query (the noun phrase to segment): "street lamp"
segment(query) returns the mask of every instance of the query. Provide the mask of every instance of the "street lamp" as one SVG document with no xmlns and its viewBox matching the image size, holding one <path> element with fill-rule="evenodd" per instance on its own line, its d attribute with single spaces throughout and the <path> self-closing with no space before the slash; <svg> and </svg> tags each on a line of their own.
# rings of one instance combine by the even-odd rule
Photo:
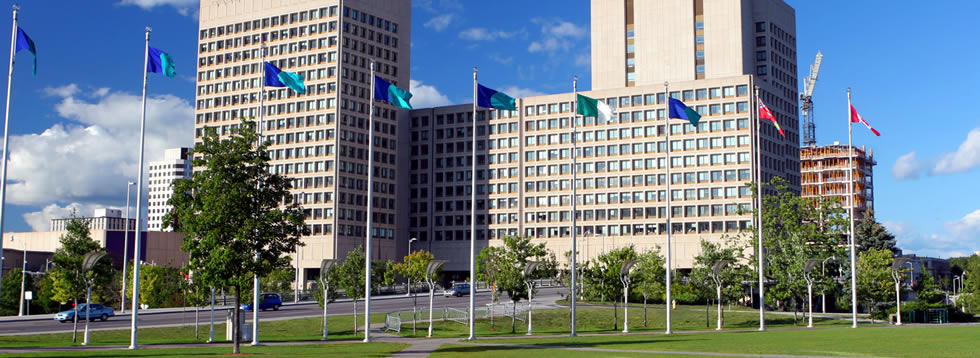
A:
<svg viewBox="0 0 980 358">
<path fill-rule="evenodd" d="M 893 278 L 895 282 L 896 302 L 897 313 L 896 314 L 896 325 L 902 325 L 901 316 L 901 305 L 900 286 L 902 279 L 901 271 L 904 264 L 908 261 L 909 257 L 899 257 L 894 259 L 891 272 Z"/>
<path fill-rule="evenodd" d="M 87 274 L 92 270 L 97 261 L 109 254 L 105 252 L 90 252 L 84 256 L 82 268 L 83 279 L 86 286 L 86 307 L 85 311 L 86 315 L 85 320 L 85 329 L 83 345 L 88 345 L 90 336 L 89 331 L 89 324 L 91 320 L 90 314 L 92 309 L 91 300 L 91 287 L 93 284 L 94 279 Z"/>
<path fill-rule="evenodd" d="M 717 325 L 716 330 L 722 330 L 722 313 L 721 290 L 722 284 L 720 276 L 725 267 L 732 261 L 730 260 L 719 260 L 713 264 L 711 271 L 712 278 L 716 284 L 716 290 L 718 310 L 717 311 Z M 670 304 L 668 301 L 668 309 Z"/>
<path fill-rule="evenodd" d="M 957 289 L 959 285 L 957 284 L 957 280 L 958 280 L 962 281 L 960 277 L 961 276 L 955 276 L 954 274 L 953 279 L 953 294 L 955 297 L 957 293 Z"/>
<path fill-rule="evenodd" d="M 409 240 L 408 245 L 408 250 L 409 256 L 412 252 L 411 247 L 413 242 L 418 240 L 416 239 L 418 238 L 413 237 Z M 410 296 L 411 294 L 411 279 L 410 276 L 408 279 L 408 283 L 406 296 Z M 413 304 L 413 313 L 414 311 L 414 302 Z M 413 319 L 414 321 L 414 317 L 413 315 Z"/>
<path fill-rule="evenodd" d="M 328 272 L 330 268 L 336 264 L 336 260 L 330 259 L 322 259 L 320 267 L 320 280 L 322 288 L 323 296 L 322 295 L 323 303 L 323 335 L 321 340 L 326 341 L 328 337 L 327 314 L 327 307 L 329 299 L 328 294 Z"/>
<path fill-rule="evenodd" d="M 822 299 L 822 313 L 826 315 L 826 294 L 825 290 L 822 290 L 821 301 Z M 828 260 L 836 260 L 836 257 L 832 256 L 823 260 L 821 264 L 822 269 L 821 271 L 821 275 L 825 277 L 825 265 Z"/>
<path fill-rule="evenodd" d="M 300 284 L 301 286 L 300 277 L 300 246 L 298 241 L 295 248 L 296 250 L 295 274 L 294 297 L 294 304 L 297 304 L 299 302 L 300 290 Z M 300 200 L 302 204 L 306 204 L 305 196 L 305 192 L 300 192 Z"/>
<path fill-rule="evenodd" d="M 631 270 L 635 265 L 638 262 L 634 260 L 630 260 L 622 263 L 620 271 L 620 279 L 624 286 L 624 326 L 623 333 L 629 333 L 628 326 L 628 302 L 630 279 L 629 275 Z"/>
<path fill-rule="evenodd" d="M 129 220 L 131 187 L 137 183 L 130 181 L 127 184 L 127 189 L 126 210 L 124 218 L 124 247 L 123 268 L 121 300 L 121 307 L 120 312 L 125 313 L 126 290 L 127 272 L 126 266 L 128 259 L 128 240 L 130 229 Z"/>
<path fill-rule="evenodd" d="M 23 259 L 22 262 L 22 276 L 18 316 L 23 316 L 24 312 L 25 294 L 26 265 L 27 257 L 27 250 L 26 245 L 27 241 L 24 239 L 24 248 L 22 252 Z M 14 241 L 14 237 L 15 236 L 11 235 L 10 240 L 12 242 Z"/>
<path fill-rule="evenodd" d="M 432 326 L 433 316 L 432 318 L 433 301 L 435 286 L 435 273 L 448 261 L 444 260 L 431 260 L 427 266 L 426 271 L 426 281 L 429 287 L 430 292 L 429 295 L 429 314 L 428 337 L 432 337 L 433 324 Z"/>
<path fill-rule="evenodd" d="M 806 264 L 804 271 L 804 279 L 806 280 L 808 288 L 808 309 L 809 319 L 807 328 L 812 328 L 813 324 L 812 291 L 813 279 L 810 274 L 815 266 L 817 262 L 823 262 L 819 259 L 809 259 Z"/>
<path fill-rule="evenodd" d="M 528 327 L 526 335 L 532 335 L 532 331 L 533 327 L 532 323 L 533 311 L 532 305 L 533 295 L 533 289 L 534 285 L 532 277 L 533 273 L 544 262 L 536 261 L 528 261 L 523 271 L 523 275 L 525 279 L 525 284 L 528 290 Z"/>
</svg>

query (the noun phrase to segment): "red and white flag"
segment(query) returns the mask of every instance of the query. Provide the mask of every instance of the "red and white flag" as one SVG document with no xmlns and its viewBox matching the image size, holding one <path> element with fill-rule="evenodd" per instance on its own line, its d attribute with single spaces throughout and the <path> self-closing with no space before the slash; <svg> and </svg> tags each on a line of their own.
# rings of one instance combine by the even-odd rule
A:
<svg viewBox="0 0 980 358">
<path fill-rule="evenodd" d="M 880 136 L 880 133 L 869 125 L 868 122 L 863 119 L 858 113 L 853 105 L 850 105 L 850 121 L 854 123 L 862 123 L 877 136 Z"/>
<path fill-rule="evenodd" d="M 784 132 L 779 125 L 771 111 L 768 108 L 761 100 L 762 99 L 758 99 L 758 114 L 760 119 L 769 119 L 775 126 L 780 134 L 784 137 L 786 137 Z"/>
</svg>

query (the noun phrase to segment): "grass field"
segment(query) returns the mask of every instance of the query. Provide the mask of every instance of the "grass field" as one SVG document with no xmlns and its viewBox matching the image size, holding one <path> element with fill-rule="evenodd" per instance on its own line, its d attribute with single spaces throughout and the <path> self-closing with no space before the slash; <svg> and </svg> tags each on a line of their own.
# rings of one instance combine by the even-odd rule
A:
<svg viewBox="0 0 980 358">
<path fill-rule="evenodd" d="M 597 333 L 617 333 L 622 331 L 622 306 L 616 312 L 618 322 L 613 326 L 613 308 L 581 306 L 577 310 L 577 331 L 582 334 Z M 716 310 L 710 310 L 706 321 L 704 306 L 679 306 L 672 314 L 672 329 L 680 331 L 714 329 L 716 324 Z M 565 308 L 535 310 L 533 320 L 533 334 L 569 334 L 569 310 Z M 661 309 L 649 308 L 647 312 L 647 327 L 643 327 L 643 309 L 631 307 L 629 311 L 630 332 L 665 331 L 665 310 Z M 507 317 L 495 317 L 495 330 L 491 330 L 489 319 L 477 319 L 476 324 L 476 335 L 481 336 L 495 336 L 524 335 L 528 329 L 526 323 L 517 321 L 515 333 L 511 333 L 511 319 Z M 758 312 L 725 312 L 723 327 L 727 329 L 749 329 L 758 327 Z M 454 322 L 436 320 L 433 325 L 433 337 L 465 337 L 469 334 L 467 326 Z M 801 319 L 794 325 L 792 315 L 773 314 L 767 316 L 767 327 L 806 327 L 806 322 Z M 413 336 L 410 324 L 403 324 L 401 335 L 408 337 L 426 337 L 428 322 L 418 322 L 418 332 Z M 843 320 L 814 318 L 814 326 L 849 326 L 851 321 Z"/>
<path fill-rule="evenodd" d="M 977 339 L 978 326 L 961 326 L 870 327 L 855 329 L 846 328 L 801 330 L 784 330 L 760 332 L 721 332 L 662 335 L 634 335 L 512 339 L 493 340 L 493 343 L 524 344 L 551 346 L 638 350 L 702 352 L 718 352 L 752 354 L 778 354 L 839 356 L 910 357 L 974 357 L 978 356 Z M 568 351 L 558 351 L 553 354 L 542 351 L 540 356 L 565 356 Z M 447 347 L 447 353 L 459 348 Z M 494 357 L 502 357 L 507 355 L 499 354 Z"/>
<path fill-rule="evenodd" d="M 260 340 L 264 342 L 318 340 L 322 337 L 322 319 L 318 317 L 273 321 L 260 321 Z M 200 339 L 195 339 L 193 324 L 182 327 L 144 328 L 139 330 L 139 344 L 187 343 L 201 343 L 207 340 L 210 327 L 206 324 L 200 326 Z M 18 336 L 0 336 L 0 347 L 39 347 L 72 346 L 71 333 L 56 333 Z M 353 331 L 353 315 L 331 316 L 328 319 L 329 340 L 350 340 L 363 338 L 363 316 L 358 316 L 359 333 L 355 335 Z M 130 341 L 130 329 L 91 331 L 90 336 L 92 345 L 128 345 Z M 225 324 L 215 324 L 215 337 L 217 342 L 225 342 Z M 384 323 L 384 313 L 376 313 L 371 315 L 373 323 Z M 78 343 L 82 341 L 84 330 L 80 325 Z"/>
<path fill-rule="evenodd" d="M 404 349 L 409 345 L 396 343 L 342 343 L 344 344 L 265 346 L 253 347 L 242 344 L 241 353 L 248 356 L 284 357 L 386 357 Z M 16 357 L 164 357 L 168 358 L 177 357 L 193 357 L 226 356 L 231 352 L 231 347 L 203 348 L 145 349 L 135 350 L 87 351 L 53 352 L 25 354 L 17 354 Z"/>
</svg>

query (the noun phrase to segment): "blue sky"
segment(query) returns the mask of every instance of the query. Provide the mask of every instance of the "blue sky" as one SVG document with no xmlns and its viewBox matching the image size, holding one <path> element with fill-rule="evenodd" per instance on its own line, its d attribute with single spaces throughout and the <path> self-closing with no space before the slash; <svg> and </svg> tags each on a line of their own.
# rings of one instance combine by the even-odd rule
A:
<svg viewBox="0 0 980 358">
<path fill-rule="evenodd" d="M 974 105 L 980 72 L 974 64 L 979 57 L 974 15 L 980 11 L 980 3 L 968 1 L 789 1 L 797 13 L 797 35 L 800 84 L 818 49 L 826 55 L 814 96 L 818 143 L 847 142 L 845 88 L 852 87 L 854 106 L 883 136 L 875 137 L 863 127 L 854 127 L 855 144 L 871 146 L 876 158 L 876 215 L 899 239 L 899 246 L 922 255 L 963 255 L 980 249 L 980 192 L 972 188 L 980 177 L 980 111 Z M 94 206 L 125 206 L 126 177 L 135 176 L 144 25 L 153 26 L 152 45 L 171 53 L 177 63 L 177 79 L 150 74 L 146 160 L 158 159 L 164 148 L 191 144 L 197 21 L 195 0 L 113 0 L 24 2 L 19 23 L 38 44 L 38 76 L 30 76 L 30 53 L 20 52 L 15 70 L 11 106 L 11 157 L 5 217 L 6 231 L 45 229 L 47 219 L 64 215 L 71 206 L 87 215 Z M 411 86 L 415 107 L 468 102 L 472 99 L 471 69 L 480 67 L 480 82 L 516 97 L 570 91 L 572 75 L 578 75 L 580 89 L 589 89 L 589 1 L 508 1 L 415 0 L 413 6 Z M 7 11 L 0 28 L 10 29 L 10 18 Z M 3 7 L 9 11 L 12 1 L 2 0 Z"/>
</svg>

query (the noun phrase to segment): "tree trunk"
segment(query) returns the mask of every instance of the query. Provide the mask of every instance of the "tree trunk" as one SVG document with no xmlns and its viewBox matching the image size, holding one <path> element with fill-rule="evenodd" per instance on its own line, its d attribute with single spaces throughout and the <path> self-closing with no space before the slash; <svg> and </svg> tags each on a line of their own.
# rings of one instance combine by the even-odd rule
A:
<svg viewBox="0 0 980 358">
<path fill-rule="evenodd" d="M 196 304 L 200 304 L 200 299 L 199 294 L 195 294 L 195 304 L 196 302 L 195 309 L 195 340 L 199 340 L 199 309 L 200 307 Z"/>
<path fill-rule="evenodd" d="M 73 318 L 73 329 L 72 342 L 75 343 L 77 339 L 77 333 L 78 313 L 78 309 L 77 298 L 76 298 L 74 299 L 73 300 L 73 309 L 74 313 Z"/>
<path fill-rule="evenodd" d="M 494 325 L 494 312 L 493 310 L 494 306 L 495 301 L 496 303 L 496 298 L 494 293 L 492 293 L 492 294 L 489 311 L 490 319 L 490 323 L 491 325 L 490 330 L 493 331 L 495 330 Z"/>
<path fill-rule="evenodd" d="M 617 303 L 618 305 L 618 300 L 614 300 L 613 304 L 614 306 L 614 326 L 613 331 L 618 330 L 618 308 Z"/>
<path fill-rule="evenodd" d="M 794 319 L 794 325 L 798 324 L 797 323 L 798 317 L 798 312 L 796 298 L 795 296 L 791 298 L 791 303 L 793 307 Z"/>
<path fill-rule="evenodd" d="M 240 300 L 241 298 L 240 285 L 237 284 L 233 287 L 235 288 L 234 301 L 234 316 L 233 323 L 234 321 L 233 334 L 233 354 L 240 354 L 240 328 L 241 324 L 240 319 Z"/>
<path fill-rule="evenodd" d="M 512 301 L 512 308 L 513 306 L 512 313 L 512 333 L 516 333 L 516 305 L 517 301 Z"/>
<path fill-rule="evenodd" d="M 646 325 L 648 324 L 647 319 L 647 295 L 644 295 L 644 322 L 643 327 L 645 328 L 649 327 Z"/>
<path fill-rule="evenodd" d="M 358 333 L 357 318 L 357 312 L 356 303 L 357 303 L 356 299 L 351 300 L 353 304 L 354 322 L 354 332 L 353 330 L 355 337 Z"/>
</svg>

